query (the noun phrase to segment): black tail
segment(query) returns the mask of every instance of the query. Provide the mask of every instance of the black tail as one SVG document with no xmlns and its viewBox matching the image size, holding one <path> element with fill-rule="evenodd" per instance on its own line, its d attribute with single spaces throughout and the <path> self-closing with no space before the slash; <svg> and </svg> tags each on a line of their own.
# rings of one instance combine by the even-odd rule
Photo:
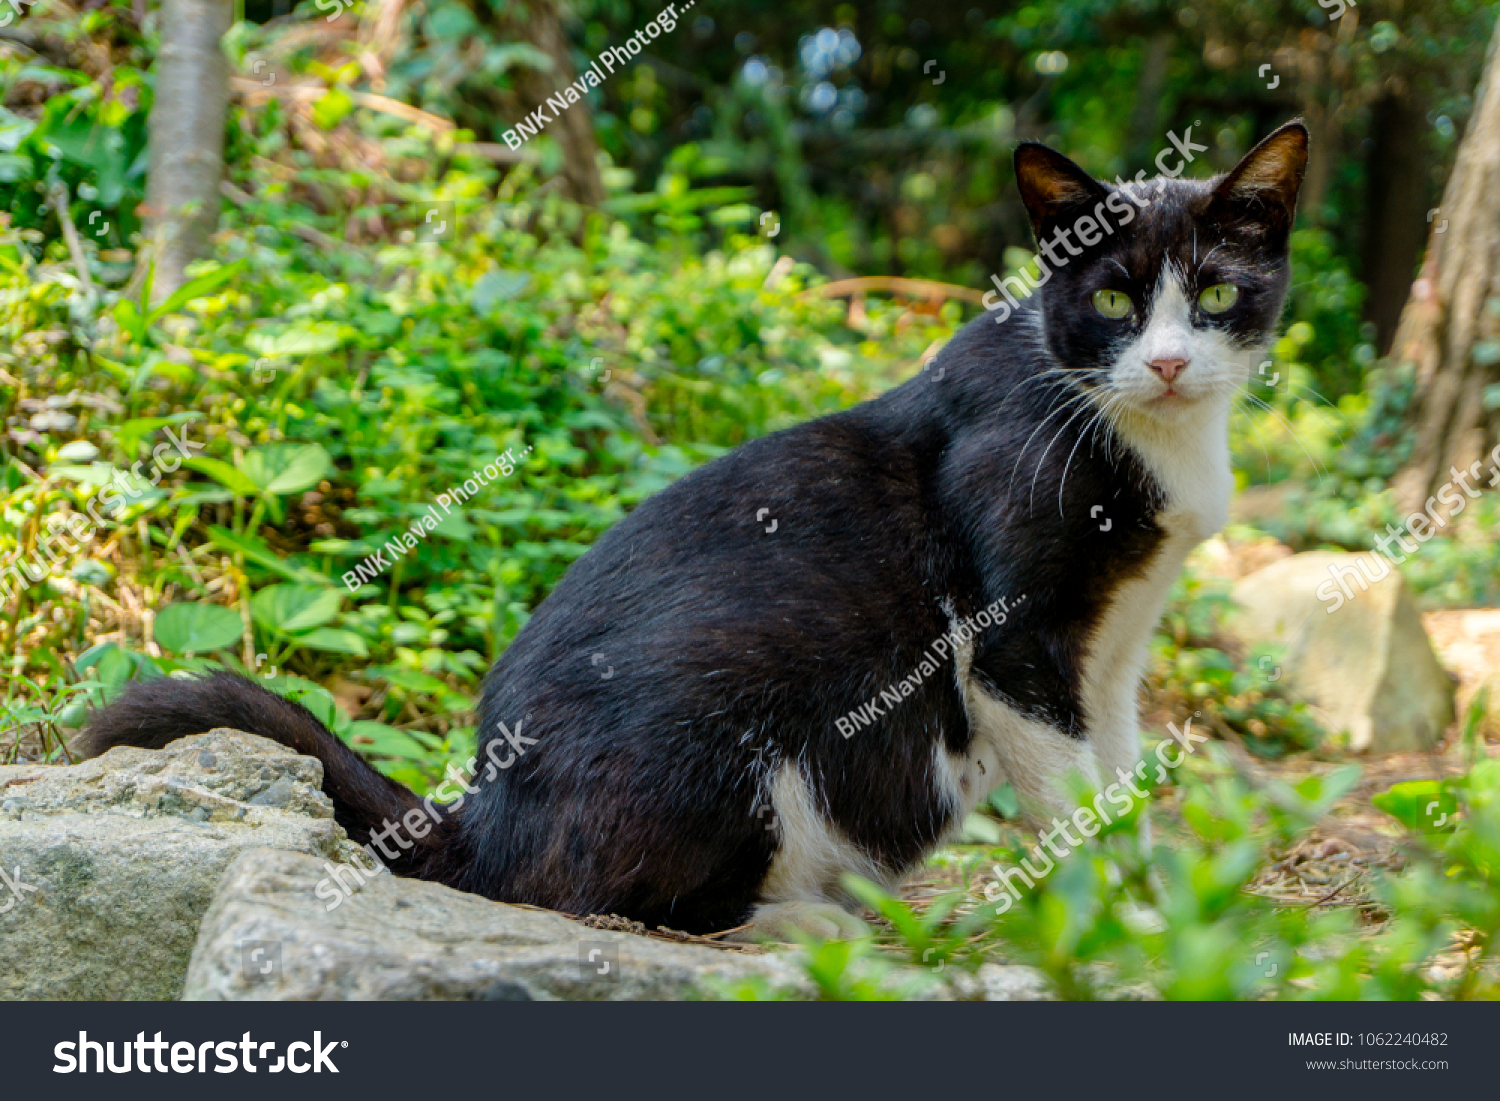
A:
<svg viewBox="0 0 1500 1101">
<path fill-rule="evenodd" d="M 323 790 L 333 801 L 335 819 L 358 845 L 368 844 L 371 831 L 394 822 L 421 805 L 415 793 L 377 772 L 327 729 L 310 711 L 243 677 L 227 672 L 194 679 L 167 677 L 130 683 L 118 698 L 92 716 L 78 743 L 85 757 L 95 757 L 118 745 L 158 749 L 178 739 L 225 727 L 265 737 L 322 762 L 324 770 Z M 446 815 L 439 826 L 394 860 L 384 861 L 394 873 L 426 878 L 454 823 Z"/>
</svg>

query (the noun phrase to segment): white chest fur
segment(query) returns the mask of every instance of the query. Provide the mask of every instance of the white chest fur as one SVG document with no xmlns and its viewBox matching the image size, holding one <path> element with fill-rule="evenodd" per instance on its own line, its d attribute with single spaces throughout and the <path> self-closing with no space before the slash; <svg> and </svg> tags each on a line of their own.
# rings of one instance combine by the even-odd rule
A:
<svg viewBox="0 0 1500 1101">
<path fill-rule="evenodd" d="M 1138 757 L 1138 692 L 1153 635 L 1171 589 L 1193 547 L 1222 528 L 1227 519 L 1233 484 L 1227 440 L 1228 400 L 1204 402 L 1200 415 L 1182 418 L 1168 427 L 1143 418 L 1123 417 L 1118 428 L 1121 438 L 1135 451 L 1165 494 L 1165 506 L 1156 518 L 1166 537 L 1144 573 L 1119 585 L 1098 627 L 1083 665 L 1082 694 L 1091 742 L 1106 776 L 1113 776 L 1119 768 L 1132 769 Z"/>
<path fill-rule="evenodd" d="M 969 752 L 961 758 L 938 747 L 933 767 L 940 785 L 951 793 L 960 821 L 993 789 L 1009 779 L 1026 809 L 1040 817 L 1071 809 L 1062 780 L 1072 771 L 1107 782 L 1134 767 L 1139 755 L 1138 693 L 1152 637 L 1171 588 L 1193 546 L 1217 532 L 1226 520 L 1233 483 L 1227 444 L 1228 401 L 1203 403 L 1202 412 L 1166 427 L 1145 418 L 1123 417 L 1116 423 L 1121 439 L 1134 450 L 1164 493 L 1165 505 L 1156 518 L 1166 537 L 1144 572 L 1119 586 L 1094 633 L 1082 668 L 1081 691 L 1087 736 L 1081 740 L 1019 714 L 986 692 L 970 675 L 967 652 L 955 654 L 960 688 L 964 693 L 972 737 Z"/>
</svg>

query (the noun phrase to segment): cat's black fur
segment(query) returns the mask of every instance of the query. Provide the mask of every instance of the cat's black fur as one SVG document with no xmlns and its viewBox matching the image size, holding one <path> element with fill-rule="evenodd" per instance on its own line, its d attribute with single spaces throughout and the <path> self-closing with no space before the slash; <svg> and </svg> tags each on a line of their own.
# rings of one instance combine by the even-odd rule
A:
<svg viewBox="0 0 1500 1101">
<path fill-rule="evenodd" d="M 1273 330 L 1287 283 L 1287 235 L 1296 191 L 1225 198 L 1231 180 L 1139 186 L 1132 222 L 1073 260 L 1002 325 L 986 314 L 964 328 L 925 371 L 875 400 L 743 445 L 645 501 L 574 565 L 490 672 L 482 697 L 477 793 L 393 867 L 489 897 L 578 913 L 611 913 L 696 932 L 730 927 L 749 917 L 780 840 L 764 781 L 782 763 L 795 760 L 841 834 L 893 875 L 917 865 L 954 823 L 958 809 L 933 776 L 935 742 L 963 755 L 971 736 L 963 697 L 951 669 L 930 678 L 879 721 L 846 739 L 835 723 L 916 669 L 929 646 L 959 620 L 1004 597 L 1008 617 L 974 641 L 973 673 L 996 698 L 1077 738 L 1086 736 L 1078 678 L 1093 632 L 1119 583 L 1145 569 L 1162 540 L 1163 489 L 1104 422 L 1053 415 L 1079 385 L 1097 386 L 1123 334 L 1087 306 L 1092 291 L 1107 286 L 1148 303 L 1163 263 L 1222 246 L 1209 274 L 1245 285 L 1242 302 L 1218 323 L 1251 344 Z M 93 753 L 121 743 L 154 746 L 219 725 L 251 730 L 322 758 L 339 820 L 357 841 L 419 806 L 415 796 L 366 767 L 306 712 L 241 677 L 138 683 L 94 718 L 87 736 Z M 1042 146 L 1017 151 L 1018 178 L 1040 233 L 1112 191 Z M 530 741 L 508 769 L 484 764 L 511 755 L 498 723 Z M 1106 533 L 1091 509 L 1101 504 L 1111 523 Z"/>
</svg>

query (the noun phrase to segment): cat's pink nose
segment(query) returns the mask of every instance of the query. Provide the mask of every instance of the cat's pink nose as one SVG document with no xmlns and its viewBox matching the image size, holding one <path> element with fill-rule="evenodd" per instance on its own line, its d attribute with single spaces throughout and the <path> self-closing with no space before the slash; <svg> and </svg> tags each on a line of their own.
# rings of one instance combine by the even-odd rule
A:
<svg viewBox="0 0 1500 1101">
<path fill-rule="evenodd" d="M 1148 365 L 1150 369 L 1161 377 L 1163 381 L 1170 383 L 1187 367 L 1187 361 L 1180 358 L 1159 358 L 1150 361 Z"/>
</svg>

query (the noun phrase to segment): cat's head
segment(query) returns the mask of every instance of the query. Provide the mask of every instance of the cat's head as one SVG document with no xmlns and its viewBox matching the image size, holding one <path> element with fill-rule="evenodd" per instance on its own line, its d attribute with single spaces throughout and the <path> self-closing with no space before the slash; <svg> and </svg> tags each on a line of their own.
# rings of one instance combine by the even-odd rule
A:
<svg viewBox="0 0 1500 1101">
<path fill-rule="evenodd" d="M 1097 397 L 1168 424 L 1225 399 L 1251 375 L 1273 337 L 1289 281 L 1288 241 L 1307 158 L 1308 131 L 1296 120 L 1270 134 L 1225 175 L 1204 181 L 1161 178 L 1117 187 L 1094 179 L 1069 159 L 1041 144 L 1023 143 L 1015 153 L 1016 179 L 1042 250 L 1038 264 L 1046 274 L 1040 303 L 1048 345 L 1064 367 L 1075 371 L 1078 384 L 1098 389 Z"/>
</svg>

